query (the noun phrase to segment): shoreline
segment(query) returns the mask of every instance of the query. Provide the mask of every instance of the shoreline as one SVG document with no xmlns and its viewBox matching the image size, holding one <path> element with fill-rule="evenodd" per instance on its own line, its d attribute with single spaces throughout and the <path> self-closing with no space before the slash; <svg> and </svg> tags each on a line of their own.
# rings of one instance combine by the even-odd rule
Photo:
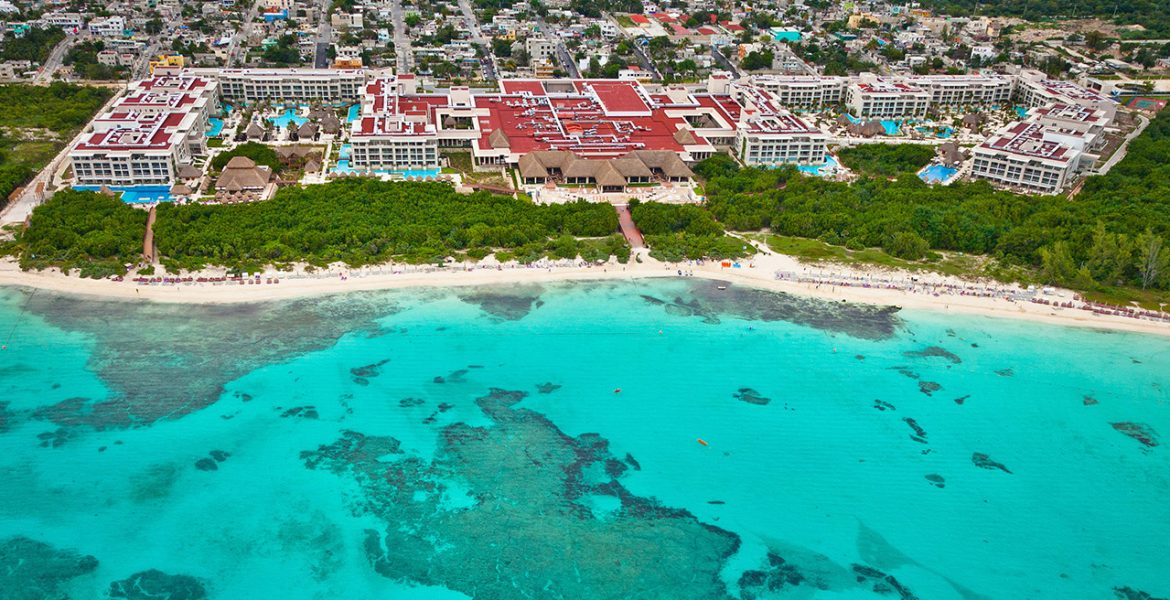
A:
<svg viewBox="0 0 1170 600">
<path fill-rule="evenodd" d="M 428 287 L 468 287 L 536 283 L 606 281 L 630 281 L 678 276 L 679 269 L 693 277 L 832 301 L 845 301 L 946 314 L 959 314 L 1029 321 L 1055 325 L 1170 336 L 1170 324 L 1113 315 L 1097 315 L 1085 310 L 976 295 L 960 295 L 932 292 L 933 286 L 974 286 L 973 282 L 934 274 L 922 275 L 882 271 L 865 271 L 834 266 L 839 277 L 862 278 L 894 274 L 913 279 L 920 290 L 897 289 L 883 286 L 866 287 L 807 282 L 776 278 L 776 272 L 797 273 L 803 271 L 813 278 L 826 272 L 818 266 L 804 264 L 784 255 L 758 255 L 738 268 L 723 267 L 719 261 L 705 261 L 701 264 L 668 264 L 643 256 L 644 263 L 607 263 L 603 265 L 497 268 L 454 265 L 439 270 L 390 266 L 367 269 L 334 269 L 323 275 L 300 276 L 281 273 L 279 283 L 244 285 L 237 283 L 190 283 L 159 285 L 138 284 L 131 280 L 121 281 L 85 279 L 62 274 L 56 270 L 23 272 L 11 258 L 0 261 L 0 287 L 23 287 L 97 299 L 180 304 L 229 304 L 265 302 L 366 291 Z M 1061 291 L 1051 299 L 1056 302 L 1071 299 L 1071 292 Z"/>
</svg>

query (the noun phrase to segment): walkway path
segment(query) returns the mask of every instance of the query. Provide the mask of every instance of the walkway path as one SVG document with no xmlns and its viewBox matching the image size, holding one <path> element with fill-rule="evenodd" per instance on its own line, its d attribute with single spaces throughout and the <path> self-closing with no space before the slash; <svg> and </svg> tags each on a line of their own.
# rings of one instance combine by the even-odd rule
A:
<svg viewBox="0 0 1170 600">
<path fill-rule="evenodd" d="M 143 255 L 145 262 L 152 265 L 154 261 L 154 250 L 153 225 L 156 219 L 156 213 L 157 207 L 151 207 L 149 211 L 144 237 L 143 248 Z"/>
<path fill-rule="evenodd" d="M 644 239 L 633 220 L 627 205 L 615 205 L 614 207 L 617 212 L 622 233 L 633 250 L 641 249 L 645 247 Z"/>
</svg>

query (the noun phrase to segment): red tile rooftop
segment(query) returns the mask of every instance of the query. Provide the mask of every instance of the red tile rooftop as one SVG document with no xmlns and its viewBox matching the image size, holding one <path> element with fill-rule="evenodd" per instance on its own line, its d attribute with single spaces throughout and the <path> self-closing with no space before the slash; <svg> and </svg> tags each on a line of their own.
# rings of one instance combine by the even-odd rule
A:
<svg viewBox="0 0 1170 600">
<path fill-rule="evenodd" d="M 649 20 L 646 16 L 638 14 L 630 14 L 630 20 L 639 25 L 644 24 L 648 24 Z"/>
<path fill-rule="evenodd" d="M 545 88 L 541 81 L 537 80 L 503 80 L 502 84 L 504 92 L 510 94 L 517 94 L 525 92 L 535 96 L 542 96 L 546 95 Z"/>
<path fill-rule="evenodd" d="M 436 134 L 433 128 L 428 129 L 427 123 L 408 122 L 392 116 L 378 115 L 380 116 L 366 116 L 356 121 L 351 131 L 352 136 L 356 138 L 388 135 L 393 136 L 432 136 Z"/>
<path fill-rule="evenodd" d="M 1045 140 L 1043 136 L 1046 127 L 1038 123 L 1028 123 L 1022 122 L 1014 125 L 1004 133 L 995 135 L 980 146 L 992 149 L 1028 157 L 1051 160 L 1066 163 L 1070 161 L 1069 147 L 1054 141 Z"/>
<path fill-rule="evenodd" d="M 174 134 L 174 129 L 186 116 L 181 113 L 172 113 L 164 115 L 134 119 L 126 119 L 120 127 L 100 132 L 94 132 L 85 137 L 74 149 L 82 151 L 167 150 L 171 147 L 171 139 Z M 107 121 L 113 121 L 118 119 L 107 119 Z"/>
<path fill-rule="evenodd" d="M 635 82 L 609 81 L 577 82 L 578 89 L 587 90 L 591 89 L 598 99 L 607 114 L 620 114 L 624 115 L 635 113 L 639 115 L 649 114 L 650 110 L 639 92 L 640 86 Z"/>
<path fill-rule="evenodd" d="M 516 96 L 493 96 L 478 98 L 477 108 L 488 110 L 488 116 L 479 116 L 480 136 L 478 143 L 480 149 L 491 149 L 489 138 L 494 131 L 501 130 L 508 136 L 510 152 L 525 153 L 542 150 L 569 150 L 585 156 L 614 156 L 638 149 L 682 151 L 683 147 L 674 139 L 674 135 L 685 123 L 684 119 L 668 117 L 662 110 L 650 112 L 648 116 L 614 117 L 607 116 L 599 103 L 587 97 L 527 98 Z"/>
</svg>

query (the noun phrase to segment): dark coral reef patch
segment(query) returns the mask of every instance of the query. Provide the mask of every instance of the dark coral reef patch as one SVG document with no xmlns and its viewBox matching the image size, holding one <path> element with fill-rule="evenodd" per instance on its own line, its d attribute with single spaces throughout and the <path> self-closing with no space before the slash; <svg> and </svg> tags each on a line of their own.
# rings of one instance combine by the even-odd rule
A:
<svg viewBox="0 0 1170 600">
<path fill-rule="evenodd" d="M 629 467 L 640 468 L 630 455 L 621 461 L 610 455 L 608 441 L 592 433 L 570 438 L 540 413 L 515 407 L 525 393 L 494 389 L 476 403 L 494 425 L 485 428 L 456 423 L 442 427 L 435 457 L 429 461 L 404 451 L 399 440 L 349 431 L 335 442 L 301 454 L 306 466 L 356 478 L 364 492 L 360 508 L 385 522 L 385 528 L 368 531 L 364 548 L 375 571 L 389 578 L 445 587 L 480 597 L 570 597 L 585 589 L 594 597 L 631 597 L 724 598 L 728 593 L 718 574 L 725 560 L 739 548 L 738 536 L 697 520 L 690 512 L 633 494 L 620 482 Z M 585 501 L 592 496 L 617 497 L 620 507 L 605 518 L 595 516 Z M 457 509 L 444 504 L 455 488 L 467 499 Z"/>
</svg>

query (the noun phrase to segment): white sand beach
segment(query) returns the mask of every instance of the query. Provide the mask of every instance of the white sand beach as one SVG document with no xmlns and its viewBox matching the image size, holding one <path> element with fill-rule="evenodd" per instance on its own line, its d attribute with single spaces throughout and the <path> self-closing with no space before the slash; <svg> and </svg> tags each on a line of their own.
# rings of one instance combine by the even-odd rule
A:
<svg viewBox="0 0 1170 600">
<path fill-rule="evenodd" d="M 146 284 L 131 281 L 95 280 L 63 275 L 59 271 L 25 272 L 11 259 L 0 260 L 0 286 L 17 286 L 111 299 L 173 303 L 227 303 L 258 302 L 359 291 L 417 287 L 469 286 L 599 280 L 633 280 L 641 278 L 691 276 L 731 284 L 833 300 L 1016 319 L 1055 324 L 1164 335 L 1170 335 L 1170 323 L 1130 317 L 1098 314 L 1079 308 L 1064 308 L 1032 302 L 1033 296 L 1052 303 L 1072 302 L 1074 294 L 1067 290 L 1048 290 L 1047 294 L 994 283 L 978 283 L 940 275 L 853 269 L 838 265 L 803 264 L 785 255 L 760 254 L 740 261 L 737 269 L 713 260 L 700 263 L 664 263 L 643 255 L 641 263 L 631 260 L 626 266 L 612 261 L 604 265 L 567 264 L 538 267 L 454 264 L 442 268 L 388 265 L 359 269 L 337 268 L 323 273 L 266 273 L 259 283 L 245 284 L 241 282 Z M 224 276 L 222 269 L 191 276 Z M 266 283 L 273 276 L 279 277 L 279 283 Z"/>
</svg>

